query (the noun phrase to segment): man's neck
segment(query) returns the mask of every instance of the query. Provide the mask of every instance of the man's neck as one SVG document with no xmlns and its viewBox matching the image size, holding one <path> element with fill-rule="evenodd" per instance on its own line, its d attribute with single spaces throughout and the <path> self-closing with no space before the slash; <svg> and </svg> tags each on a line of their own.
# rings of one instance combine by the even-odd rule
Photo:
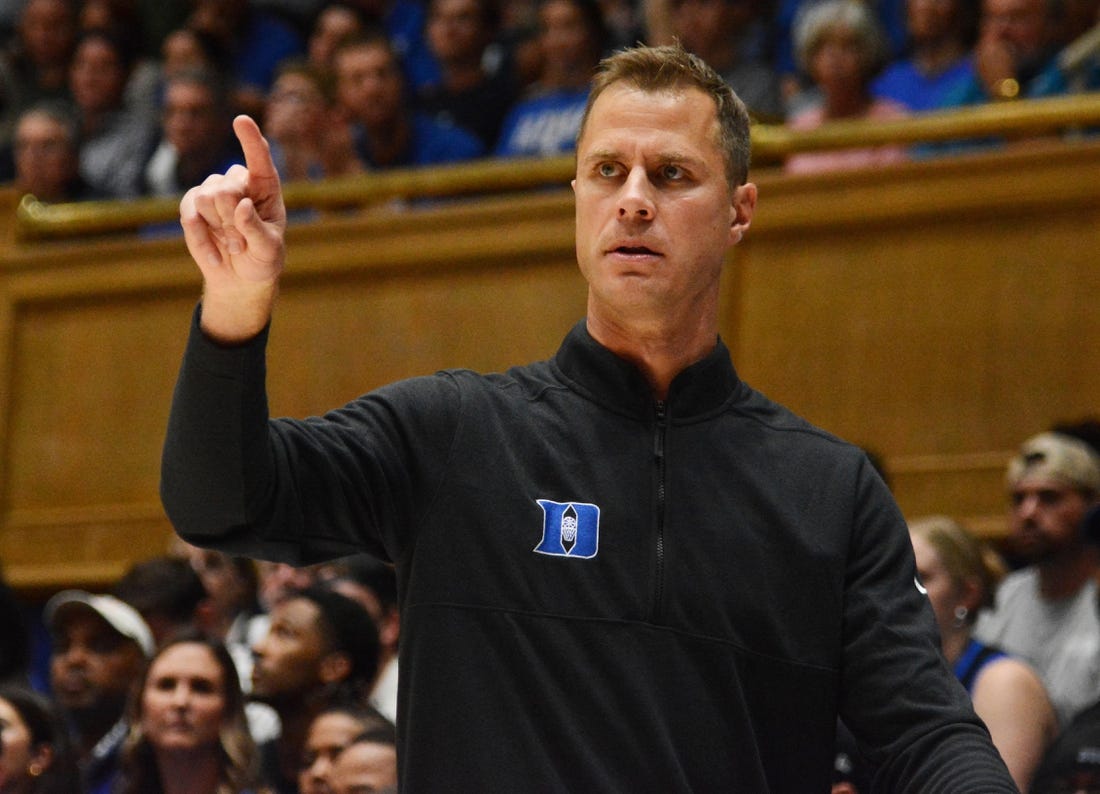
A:
<svg viewBox="0 0 1100 794">
<path fill-rule="evenodd" d="M 121 713 L 117 711 L 83 711 L 71 715 L 78 737 L 78 750 L 82 759 L 92 760 L 93 751 L 100 753 L 111 748 L 99 746 L 102 741 L 105 745 L 114 743 L 105 740 L 121 721 Z"/>
<path fill-rule="evenodd" d="M 455 60 L 444 65 L 443 74 L 443 82 L 448 91 L 455 93 L 470 89 L 478 85 L 484 78 L 484 73 L 481 67 L 480 60 L 460 61 Z"/>
<path fill-rule="evenodd" d="M 1062 600 L 1073 596 L 1092 578 L 1096 575 L 1098 562 L 1096 553 L 1091 549 L 1079 549 L 1071 553 L 1063 554 L 1054 559 L 1048 560 L 1037 564 L 1040 594 L 1047 600 L 1053 601 Z"/>
<path fill-rule="evenodd" d="M 942 73 L 964 56 L 966 51 L 965 46 L 959 41 L 953 38 L 943 38 L 924 42 L 914 50 L 914 60 L 919 71 L 925 75 L 938 75 Z"/>
<path fill-rule="evenodd" d="M 380 167 L 390 166 L 397 162 L 403 155 L 410 139 L 410 121 L 402 114 L 393 119 L 390 123 L 372 128 L 365 128 L 370 148 L 370 154 L 375 164 Z"/>
<path fill-rule="evenodd" d="M 651 386 L 656 399 L 666 399 L 672 382 L 680 372 L 705 357 L 714 349 L 718 337 L 716 324 L 705 316 L 699 316 L 696 322 L 684 324 L 659 321 L 649 323 L 633 322 L 624 325 L 596 316 L 590 310 L 587 320 L 588 331 L 594 339 L 617 355 L 633 363 L 641 372 Z"/>
<path fill-rule="evenodd" d="M 273 704 L 280 721 L 280 733 L 276 741 L 281 772 L 289 780 L 296 779 L 299 761 L 309 728 L 316 711 L 305 699 L 294 703 Z"/>
</svg>

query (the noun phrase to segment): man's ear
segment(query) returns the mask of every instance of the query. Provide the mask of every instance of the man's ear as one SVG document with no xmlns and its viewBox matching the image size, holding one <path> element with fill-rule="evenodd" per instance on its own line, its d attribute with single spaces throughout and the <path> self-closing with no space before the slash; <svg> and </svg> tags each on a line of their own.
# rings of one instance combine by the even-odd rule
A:
<svg viewBox="0 0 1100 794">
<path fill-rule="evenodd" d="M 328 684 L 345 680 L 350 674 L 352 667 L 351 660 L 344 651 L 334 651 L 325 655 L 321 660 L 319 670 L 319 677 L 322 683 Z"/>
<path fill-rule="evenodd" d="M 734 245 L 741 241 L 744 233 L 750 226 L 755 210 L 757 199 L 757 186 L 752 183 L 746 183 L 736 187 L 731 197 L 730 218 L 730 234 L 729 241 L 730 245 Z"/>
</svg>

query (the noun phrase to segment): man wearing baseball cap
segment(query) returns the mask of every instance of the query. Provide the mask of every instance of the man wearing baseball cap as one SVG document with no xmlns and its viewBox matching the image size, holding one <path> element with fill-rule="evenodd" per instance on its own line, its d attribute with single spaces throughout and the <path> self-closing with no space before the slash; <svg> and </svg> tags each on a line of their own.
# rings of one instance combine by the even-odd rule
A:
<svg viewBox="0 0 1100 794">
<path fill-rule="evenodd" d="M 981 615 L 974 634 L 984 643 L 996 645 L 1030 663 L 1042 677 L 1064 727 L 1074 715 L 1100 697 L 1100 620 L 1096 609 L 1098 552 L 1086 539 L 1082 524 L 1086 511 L 1100 499 L 1100 459 L 1086 443 L 1068 435 L 1048 431 L 1028 439 L 1009 463 L 1006 478 L 1010 501 L 1008 546 L 1014 557 L 1026 566 L 1008 576 L 998 590 L 994 610 Z"/>
<path fill-rule="evenodd" d="M 50 673 L 52 694 L 66 717 L 78 752 L 87 794 L 106 794 L 111 791 L 118 769 L 118 755 L 128 730 L 125 712 L 128 696 L 154 649 L 153 635 L 139 613 L 132 607 L 113 596 L 92 594 L 77 590 L 59 592 L 47 602 L 44 614 L 53 639 Z"/>
</svg>

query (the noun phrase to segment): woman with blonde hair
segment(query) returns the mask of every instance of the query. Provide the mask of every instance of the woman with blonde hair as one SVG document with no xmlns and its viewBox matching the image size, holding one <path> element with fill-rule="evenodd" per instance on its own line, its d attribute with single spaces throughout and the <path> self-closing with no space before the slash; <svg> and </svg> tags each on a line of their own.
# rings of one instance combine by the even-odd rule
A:
<svg viewBox="0 0 1100 794">
<path fill-rule="evenodd" d="M 123 794 L 259 794 L 257 749 L 247 729 L 243 696 L 233 662 L 225 646 L 198 633 L 186 633 L 169 640 L 150 661 L 131 706 L 131 731 L 123 754 Z"/>
<path fill-rule="evenodd" d="M 1026 791 L 1046 748 L 1058 731 L 1057 719 L 1044 686 L 1037 673 L 1027 664 L 973 638 L 971 632 L 979 609 L 991 605 L 996 588 L 1005 571 L 999 558 L 992 549 L 975 538 L 957 522 L 945 516 L 932 516 L 910 522 L 909 526 L 919 577 L 933 608 L 940 632 L 943 654 L 971 696 L 975 711 L 989 729 L 992 738 L 1020 791 Z"/>
</svg>

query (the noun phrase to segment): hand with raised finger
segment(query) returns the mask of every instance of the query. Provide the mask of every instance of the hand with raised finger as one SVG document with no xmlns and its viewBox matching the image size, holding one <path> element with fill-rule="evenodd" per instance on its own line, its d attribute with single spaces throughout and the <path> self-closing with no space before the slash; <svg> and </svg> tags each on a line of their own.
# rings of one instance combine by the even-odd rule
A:
<svg viewBox="0 0 1100 794">
<path fill-rule="evenodd" d="M 234 166 L 223 175 L 213 175 L 187 193 L 181 202 L 181 221 L 188 250 L 204 276 L 202 327 L 211 336 L 225 342 L 243 341 L 259 332 L 268 322 L 285 259 L 286 213 L 279 180 L 267 143 L 255 122 L 247 116 L 238 116 L 234 121 L 234 128 L 245 155 L 245 166 Z"/>
</svg>

